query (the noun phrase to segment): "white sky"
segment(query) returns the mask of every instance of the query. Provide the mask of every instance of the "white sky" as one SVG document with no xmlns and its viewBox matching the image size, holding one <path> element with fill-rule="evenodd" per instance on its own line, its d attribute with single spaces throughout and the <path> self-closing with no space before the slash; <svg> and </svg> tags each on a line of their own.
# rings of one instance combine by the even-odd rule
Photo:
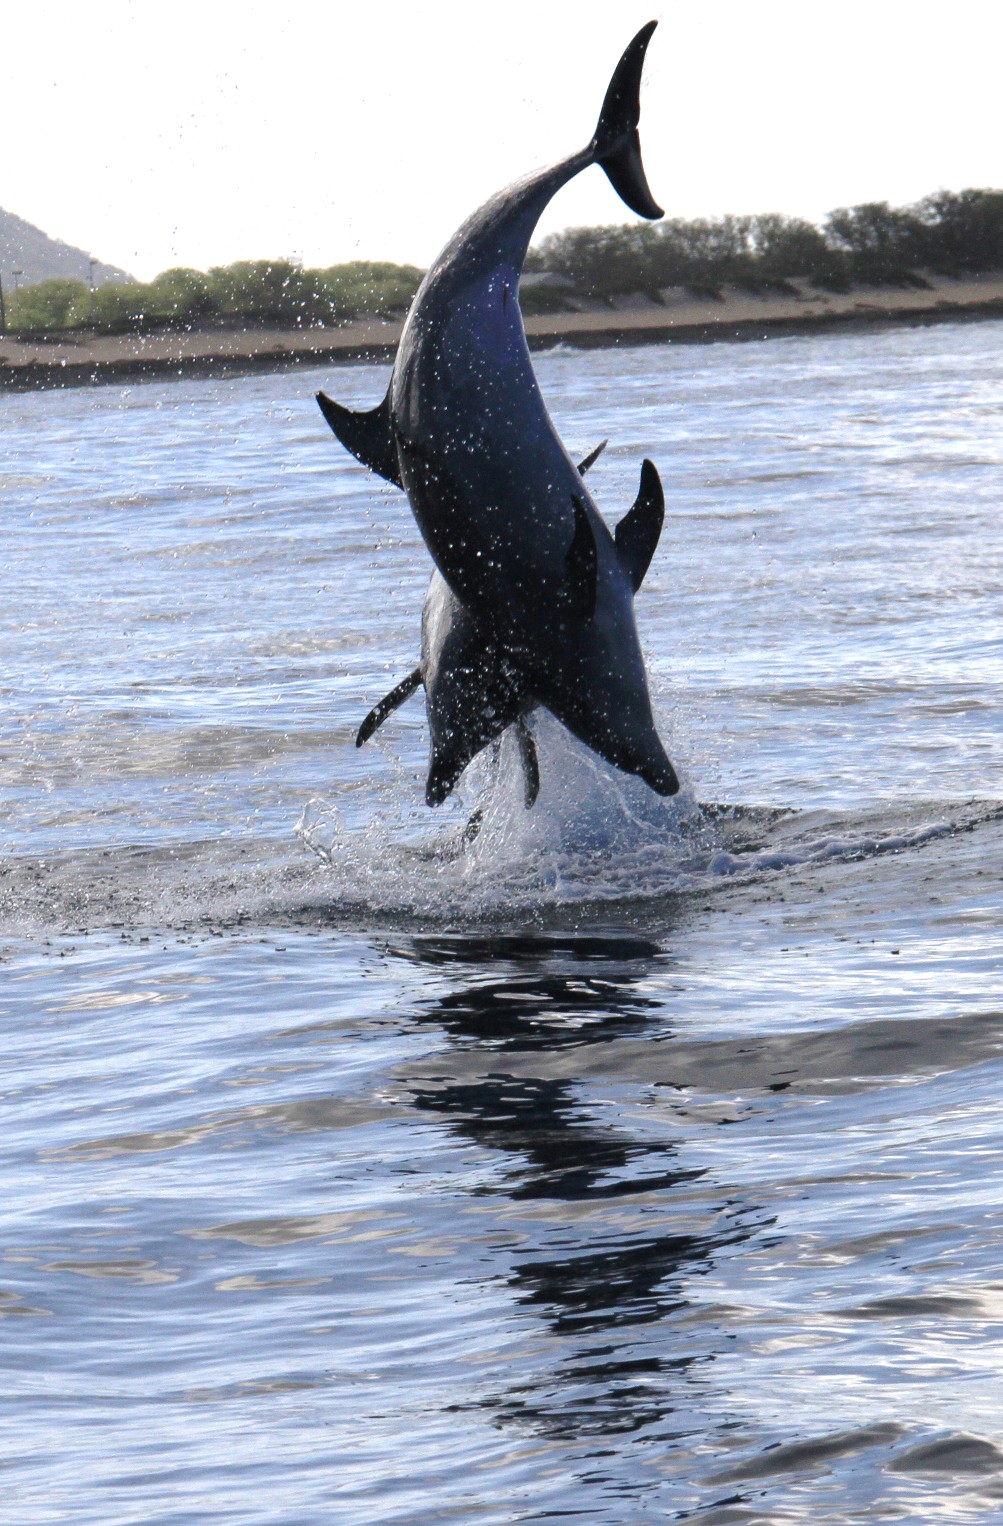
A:
<svg viewBox="0 0 1003 1526">
<path fill-rule="evenodd" d="M 427 264 L 460 221 L 489 194 L 520 174 L 581 146 L 591 135 L 609 73 L 636 28 L 657 15 L 642 99 L 641 137 L 650 185 L 670 216 L 778 210 L 818 218 L 835 206 L 880 199 L 902 204 L 941 187 L 1003 186 L 1000 61 L 1003 51 L 1003 0 L 867 0 L 621 0 L 615 5 L 586 0 L 275 0 L 168 0 L 9 0 L 0 7 L 0 206 L 144 279 L 175 263 L 207 267 L 243 258 L 292 256 L 321 266 L 361 256 Z M 632 219 L 599 171 L 591 169 L 557 197 L 541 229 Z"/>
</svg>

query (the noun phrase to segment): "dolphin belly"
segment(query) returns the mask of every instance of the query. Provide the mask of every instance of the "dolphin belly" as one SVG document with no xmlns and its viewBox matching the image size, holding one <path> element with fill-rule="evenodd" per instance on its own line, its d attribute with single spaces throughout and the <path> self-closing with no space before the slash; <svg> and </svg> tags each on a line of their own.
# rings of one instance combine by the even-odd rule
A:
<svg viewBox="0 0 1003 1526">
<path fill-rule="evenodd" d="M 483 279 L 451 295 L 445 308 L 440 294 L 416 310 L 414 331 L 410 324 L 402 338 L 391 393 L 401 476 L 418 523 L 438 569 L 460 599 L 482 619 L 514 627 L 560 589 L 575 522 L 572 494 L 582 492 L 580 474 L 556 434 L 538 387 L 516 302 L 504 310 L 506 283 Z"/>
<path fill-rule="evenodd" d="M 429 585 L 422 616 L 422 670 L 430 735 L 430 759 L 426 785 L 426 802 L 432 806 L 444 800 L 473 758 L 533 706 L 525 672 L 512 662 L 501 645 L 468 614 L 439 573 L 435 573 Z"/>
</svg>

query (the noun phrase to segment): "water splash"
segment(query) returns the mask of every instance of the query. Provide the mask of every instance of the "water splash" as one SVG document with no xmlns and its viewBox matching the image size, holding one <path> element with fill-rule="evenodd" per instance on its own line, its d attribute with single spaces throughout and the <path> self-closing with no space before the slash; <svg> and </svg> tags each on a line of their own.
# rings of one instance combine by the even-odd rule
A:
<svg viewBox="0 0 1003 1526">
<path fill-rule="evenodd" d="M 365 832 L 350 832 L 336 803 L 319 799 L 309 803 L 297 828 L 299 836 L 335 873 L 338 896 L 428 913 L 483 915 L 502 909 L 616 899 L 635 894 L 665 895 L 678 888 L 714 844 L 713 830 L 687 784 L 671 801 L 659 798 L 641 781 L 617 772 L 576 741 L 546 713 L 532 718 L 541 764 L 541 790 L 535 806 L 527 811 L 515 738 L 510 732 L 472 764 L 457 796 L 434 827 L 415 834 L 412 822 L 401 818 L 385 794 Z"/>
<path fill-rule="evenodd" d="M 342 906 L 441 918 L 475 919 L 545 909 L 657 900 L 718 889 L 724 885 L 774 878 L 782 871 L 907 852 L 964 829 L 999 809 L 974 803 L 948 815 L 921 806 L 851 815 L 757 807 L 702 806 L 686 780 L 678 796 L 662 800 L 642 782 L 611 768 L 545 714 L 532 719 L 541 761 L 541 792 L 534 808 L 526 810 L 515 740 L 508 734 L 471 767 L 455 802 L 431 829 L 385 786 L 368 827 L 353 832 L 336 802 L 315 798 L 307 806 L 296 829 L 300 838 L 327 866 L 332 898 Z"/>
</svg>

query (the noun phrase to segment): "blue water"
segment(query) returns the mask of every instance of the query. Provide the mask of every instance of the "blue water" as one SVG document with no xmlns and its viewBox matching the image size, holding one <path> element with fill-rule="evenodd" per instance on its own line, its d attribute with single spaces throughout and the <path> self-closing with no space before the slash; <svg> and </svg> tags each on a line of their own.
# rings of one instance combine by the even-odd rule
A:
<svg viewBox="0 0 1003 1526">
<path fill-rule="evenodd" d="M 642 455 L 660 465 L 669 504 L 664 535 L 637 605 L 661 729 L 685 789 L 669 803 L 611 771 L 540 716 L 541 799 L 526 812 L 513 746 L 480 760 L 442 811 L 423 806 L 427 738 L 419 695 L 357 751 L 359 719 L 415 663 L 428 561 L 404 500 L 339 450 L 311 400 L 319 385 L 349 404 L 378 401 L 386 370 L 364 366 L 245 379 L 2 396 L 0 1001 L 3 1005 L 1 1518 L 20 1523 L 609 1522 L 967 1522 L 1003 1519 L 1001 1055 L 1003 584 L 1003 325 L 986 323 L 744 344 L 552 353 L 535 361 L 552 413 L 573 453 L 611 438 L 589 484 L 612 523 L 634 499 Z"/>
</svg>

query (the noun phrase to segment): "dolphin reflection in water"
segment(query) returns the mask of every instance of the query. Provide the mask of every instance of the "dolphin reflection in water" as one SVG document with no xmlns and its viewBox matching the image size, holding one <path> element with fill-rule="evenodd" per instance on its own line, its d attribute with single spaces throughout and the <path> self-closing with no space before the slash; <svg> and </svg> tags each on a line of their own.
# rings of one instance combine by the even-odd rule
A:
<svg viewBox="0 0 1003 1526">
<path fill-rule="evenodd" d="M 591 143 L 554 166 L 531 174 L 494 196 L 465 222 L 427 272 L 405 323 L 387 396 L 375 410 L 353 413 L 320 393 L 317 400 L 336 437 L 365 465 L 405 490 L 436 567 L 422 613 L 422 662 L 366 717 L 357 737 L 358 746 L 421 684 L 425 686 L 432 742 L 425 798 L 433 805 L 445 799 L 472 757 L 514 723 L 525 770 L 527 805 L 535 799 L 539 772 L 525 716 L 539 703 L 600 756 L 667 796 L 678 791 L 678 780 L 655 729 L 632 603 L 659 539 L 665 505 L 657 469 L 645 460 L 637 500 L 611 535 L 582 478 L 593 457 L 576 467 L 553 428 L 533 370 L 518 298 L 519 275 L 537 221 L 556 191 L 587 167 L 599 163 L 626 205 L 645 218 L 662 216 L 646 184 L 638 136 L 640 79 L 653 21 L 633 38 L 614 71 Z"/>
</svg>

